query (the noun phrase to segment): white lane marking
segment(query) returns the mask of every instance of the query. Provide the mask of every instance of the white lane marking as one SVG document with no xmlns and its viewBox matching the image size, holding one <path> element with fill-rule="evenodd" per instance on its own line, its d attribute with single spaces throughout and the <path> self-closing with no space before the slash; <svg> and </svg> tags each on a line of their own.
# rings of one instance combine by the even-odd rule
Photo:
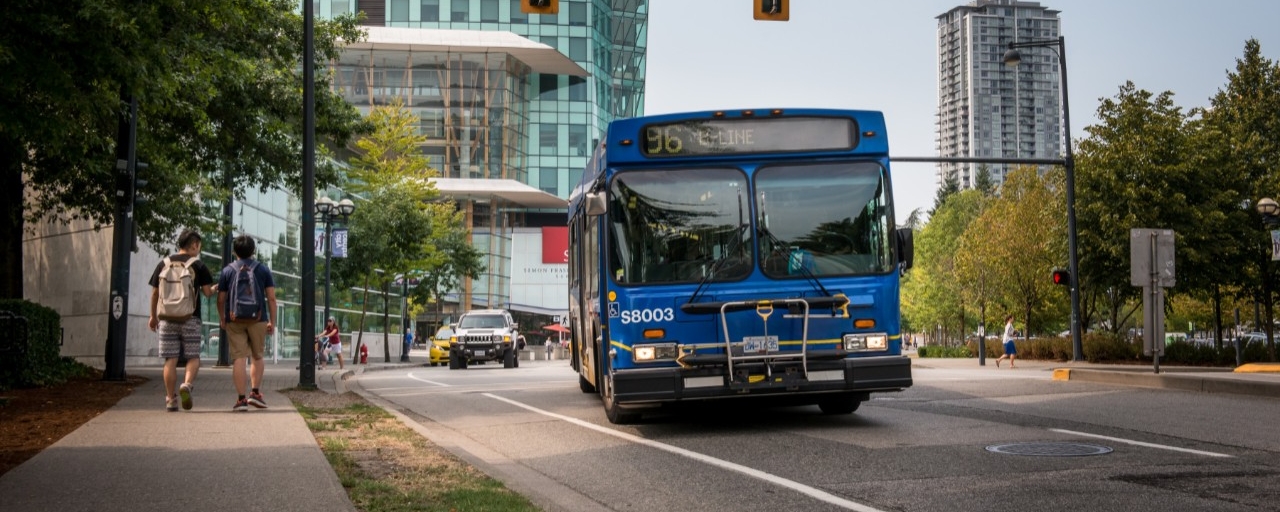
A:
<svg viewBox="0 0 1280 512">
<path fill-rule="evenodd" d="M 1139 446 L 1168 450 L 1213 457 L 1230 458 L 1234 458 L 1231 455 L 1185 448 L 1143 442 L 1088 433 L 1059 429 L 1049 429 L 1050 431 L 1067 434 L 1101 439 Z"/>
<path fill-rule="evenodd" d="M 444 387 L 450 387 L 450 384 L 443 383 L 436 381 L 429 380 L 416 377 L 413 372 L 410 372 L 406 375 L 411 379 L 426 383 Z"/>
<path fill-rule="evenodd" d="M 790 489 L 822 501 L 850 510 L 862 512 L 884 512 L 877 509 L 836 496 L 816 488 L 758 470 L 696 452 L 603 427 L 574 418 L 554 413 L 488 393 L 482 395 L 546 416 L 570 423 L 631 442 L 651 447 L 721 468 L 736 472 Z"/>
</svg>

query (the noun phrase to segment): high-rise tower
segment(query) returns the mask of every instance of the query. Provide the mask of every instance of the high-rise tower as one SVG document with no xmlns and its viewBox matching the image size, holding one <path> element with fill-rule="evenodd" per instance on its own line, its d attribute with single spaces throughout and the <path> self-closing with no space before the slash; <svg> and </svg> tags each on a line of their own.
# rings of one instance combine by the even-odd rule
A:
<svg viewBox="0 0 1280 512">
<path fill-rule="evenodd" d="M 1055 47 L 1020 49 L 1023 64 L 1016 68 L 1006 67 L 1001 60 L 1009 42 L 1058 38 L 1060 33 L 1059 11 L 1042 6 L 1037 2 L 1006 0 L 977 0 L 938 16 L 938 81 L 937 148 L 941 157 L 1033 158 L 1060 158 L 1063 148 L 1059 66 Z M 1011 166 L 1003 164 L 939 164 L 938 184 L 953 176 L 962 188 L 973 188 L 980 168 L 987 166 L 995 183 L 1002 183 Z"/>
</svg>

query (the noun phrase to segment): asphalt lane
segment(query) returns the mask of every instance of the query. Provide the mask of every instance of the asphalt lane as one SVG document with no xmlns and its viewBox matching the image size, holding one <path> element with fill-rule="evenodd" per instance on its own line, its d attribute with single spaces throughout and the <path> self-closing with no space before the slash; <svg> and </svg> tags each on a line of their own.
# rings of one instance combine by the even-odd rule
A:
<svg viewBox="0 0 1280 512">
<path fill-rule="evenodd" d="M 766 409 L 705 404 L 650 416 L 638 425 L 618 426 L 607 423 L 597 396 L 579 392 L 576 375 L 561 361 L 524 361 L 519 369 L 484 364 L 460 371 L 439 367 L 364 373 L 354 384 L 364 393 L 400 411 L 426 435 L 522 492 L 547 510 L 694 510 L 698 511 L 805 510 L 1113 510 L 1129 512 L 1181 510 L 1272 511 L 1280 493 L 1280 444 L 1273 425 L 1280 424 L 1280 402 L 1273 398 L 1134 388 L 1074 381 L 1053 381 L 1050 366 L 1023 362 L 1016 371 L 989 367 L 915 367 L 915 386 L 901 393 L 875 395 L 852 416 L 824 416 L 814 406 Z M 1036 452 L 1095 447 L 1110 448 L 1110 453 L 1087 456 L 1008 455 L 987 448 L 1007 445 Z"/>
</svg>

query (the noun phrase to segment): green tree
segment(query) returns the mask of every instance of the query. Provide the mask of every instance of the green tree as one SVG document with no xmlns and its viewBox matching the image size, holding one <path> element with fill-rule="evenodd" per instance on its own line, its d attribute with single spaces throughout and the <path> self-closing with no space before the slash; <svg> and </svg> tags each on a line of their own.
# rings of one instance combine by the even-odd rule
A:
<svg viewBox="0 0 1280 512">
<path fill-rule="evenodd" d="M 1130 284 L 1130 230 L 1136 228 L 1174 229 L 1177 234 L 1177 266 L 1180 277 L 1195 272 L 1213 272 L 1209 269 L 1194 269 L 1191 262 L 1202 262 L 1202 245 L 1190 243 L 1211 235 L 1197 232 L 1207 209 L 1200 202 L 1209 201 L 1205 189 L 1214 188 L 1195 184 L 1195 173 L 1187 158 L 1188 118 L 1173 101 L 1171 91 L 1155 95 L 1128 82 L 1122 86 L 1116 96 L 1102 101 L 1097 111 L 1101 123 L 1085 128 L 1091 136 L 1080 142 L 1077 159 L 1079 278 L 1083 295 L 1089 298 L 1090 313 L 1084 315 L 1084 325 L 1091 325 L 1092 311 L 1102 311 L 1104 324 L 1118 331 L 1135 312 L 1142 290 Z"/>
<path fill-rule="evenodd" d="M 1237 60 L 1234 72 L 1228 72 L 1228 84 L 1214 96 L 1204 114 L 1204 127 L 1196 145 L 1207 157 L 1204 163 L 1218 173 L 1211 178 L 1216 187 L 1222 189 L 1222 204 L 1234 200 L 1234 205 L 1222 209 L 1221 226 L 1238 237 L 1218 263 L 1235 273 L 1222 278 L 1264 305 L 1270 359 L 1276 359 L 1273 326 L 1276 265 L 1269 264 L 1269 237 L 1257 215 L 1251 211 L 1256 201 L 1263 197 L 1276 197 L 1280 192 L 1280 65 L 1263 57 L 1258 40 L 1251 39 L 1245 42 L 1244 56 Z"/>
<path fill-rule="evenodd" d="M 942 326 L 945 333 L 952 333 L 961 338 L 965 332 L 965 310 L 962 292 L 963 287 L 956 275 L 956 257 L 962 234 L 975 217 L 976 202 L 971 199 L 977 196 L 978 192 L 966 191 L 956 193 L 939 207 L 916 238 L 915 265 L 903 281 L 902 302 L 902 312 L 906 323 L 919 329 L 932 330 L 934 326 Z"/>
<path fill-rule="evenodd" d="M 935 197 L 935 202 L 933 208 L 928 212 L 931 217 L 944 205 L 947 199 L 961 190 L 957 176 L 953 174 L 949 174 L 945 178 L 938 190 Z"/>
<path fill-rule="evenodd" d="M 981 164 L 978 169 L 975 179 L 975 184 L 974 188 L 987 196 L 994 195 L 997 190 L 998 186 L 992 176 L 990 168 L 988 164 Z"/>
<path fill-rule="evenodd" d="M 73 0 L 50 2 L 22 0 L 6 3 L 0 22 L 0 65 L 8 72 L 0 85 L 0 187 L 4 211 L 0 235 L 7 245 L 0 252 L 0 297 L 22 298 L 22 239 L 29 223 L 87 220 L 97 227 L 110 226 L 115 208 L 115 151 L 124 94 L 138 98 L 138 155 L 150 164 L 148 192 L 151 206 L 137 210 L 138 236 L 157 248 L 168 243 L 178 227 L 197 226 L 209 233 L 221 229 L 216 212 L 205 208 L 249 187 L 264 189 L 283 185 L 297 190 L 301 182 L 302 89 L 299 63 L 303 52 L 302 20 L 289 0 L 183 2 L 179 1 Z M 318 139 L 341 145 L 362 128 L 357 111 L 329 89 L 329 76 L 316 73 L 316 132 Z M 363 36 L 353 16 L 315 24 L 316 69 L 338 56 L 339 41 L 359 41 Z M 317 168 L 316 183 L 329 184 L 337 177 L 331 168 Z"/>
<path fill-rule="evenodd" d="M 460 272 L 469 276 L 479 275 L 481 254 L 467 243 L 467 233 L 461 212 L 456 211 L 452 203 L 436 202 L 440 194 L 431 180 L 438 175 L 418 148 L 427 143 L 427 137 L 417 132 L 418 118 L 398 100 L 392 104 L 372 109 L 368 118 L 374 130 L 355 142 L 356 156 L 351 158 L 349 189 L 369 199 L 351 218 L 350 258 L 335 268 L 344 283 L 361 283 L 366 297 L 371 286 L 385 290 L 397 276 L 418 277 L 422 282 L 413 289 L 415 303 L 426 303 L 443 283 L 455 283 L 442 274 L 447 271 Z M 363 333 L 367 308 L 365 299 L 359 329 Z M 389 358 L 389 345 L 383 356 Z M 384 333 L 384 344 L 390 344 Z"/>
<path fill-rule="evenodd" d="M 1011 308 L 1020 308 L 1027 333 L 1044 332 L 1048 318 L 1061 317 L 1065 295 L 1049 278 L 1052 267 L 1062 266 L 1066 259 L 1064 176 L 1062 169 L 1056 168 L 1041 175 L 1033 167 L 1022 167 L 1010 172 L 1000 190 L 999 197 L 992 201 L 975 223 L 979 227 L 983 248 L 989 255 L 985 263 L 997 269 L 997 279 L 1003 302 Z"/>
<path fill-rule="evenodd" d="M 982 326 L 982 331 L 986 332 L 988 306 L 1000 299 L 999 288 L 1001 268 L 989 246 L 993 236 L 990 225 L 975 221 L 981 218 L 984 210 L 991 200 L 990 195 L 978 188 L 962 192 L 953 199 L 959 208 L 969 216 L 967 224 L 959 239 L 955 255 L 955 277 L 965 301 L 976 305 L 978 310 L 977 325 Z"/>
</svg>

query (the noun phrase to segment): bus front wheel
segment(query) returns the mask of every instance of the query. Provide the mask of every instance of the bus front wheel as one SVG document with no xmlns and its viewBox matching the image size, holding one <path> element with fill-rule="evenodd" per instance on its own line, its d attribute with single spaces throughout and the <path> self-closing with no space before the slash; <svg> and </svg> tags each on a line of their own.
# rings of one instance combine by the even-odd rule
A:
<svg viewBox="0 0 1280 512">
<path fill-rule="evenodd" d="M 859 394 L 849 393 L 843 393 L 824 398 L 818 401 L 818 405 L 822 413 L 829 415 L 841 415 L 850 414 L 856 411 L 862 402 L 862 398 Z"/>
<path fill-rule="evenodd" d="M 630 424 L 638 422 L 641 417 L 640 413 L 627 410 L 615 401 L 612 379 L 611 375 L 602 375 L 600 379 L 601 394 L 607 418 L 612 424 Z"/>
</svg>

